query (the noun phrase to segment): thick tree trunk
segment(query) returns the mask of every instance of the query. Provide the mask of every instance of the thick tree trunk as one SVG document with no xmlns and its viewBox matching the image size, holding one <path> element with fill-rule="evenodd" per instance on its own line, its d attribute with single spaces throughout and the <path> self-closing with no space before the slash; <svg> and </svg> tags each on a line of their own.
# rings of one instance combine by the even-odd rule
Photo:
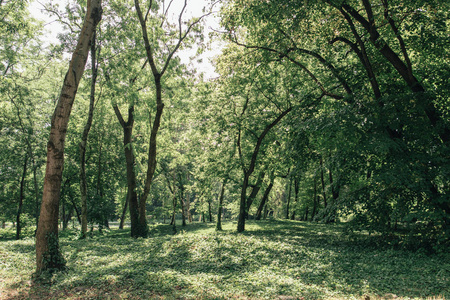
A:
<svg viewBox="0 0 450 300">
<path fill-rule="evenodd" d="M 22 224 L 21 226 L 21 221 L 20 219 L 23 208 L 24 191 L 25 185 L 25 179 L 27 170 L 28 160 L 28 153 L 26 153 L 23 168 L 23 170 L 20 183 L 19 198 L 19 203 L 16 218 L 16 224 L 17 222 L 16 231 L 16 240 L 20 239 Z"/>
<path fill-rule="evenodd" d="M 40 217 L 36 234 L 36 274 L 38 275 L 46 269 L 60 269 L 65 267 L 65 262 L 59 250 L 58 239 L 58 226 L 59 204 L 60 193 L 62 174 L 64 163 L 64 145 L 70 113 L 80 80 L 83 74 L 89 50 L 90 42 L 96 26 L 101 19 L 102 10 L 101 5 L 101 0 L 88 0 L 87 5 L 86 15 L 77 45 L 72 57 L 63 85 L 61 92 L 60 97 L 51 120 L 50 136 L 47 146 L 47 161 Z"/>
<path fill-rule="evenodd" d="M 95 31 L 92 37 L 90 52 L 91 54 L 91 63 L 92 77 L 91 82 L 90 101 L 88 114 L 88 118 L 85 125 L 82 135 L 81 141 L 79 145 L 80 153 L 80 184 L 81 206 L 81 238 L 85 238 L 87 230 L 87 186 L 85 162 L 85 158 L 87 141 L 89 133 L 93 120 L 94 107 L 95 97 L 95 91 L 97 74 L 96 57 L 96 36 Z"/>
</svg>

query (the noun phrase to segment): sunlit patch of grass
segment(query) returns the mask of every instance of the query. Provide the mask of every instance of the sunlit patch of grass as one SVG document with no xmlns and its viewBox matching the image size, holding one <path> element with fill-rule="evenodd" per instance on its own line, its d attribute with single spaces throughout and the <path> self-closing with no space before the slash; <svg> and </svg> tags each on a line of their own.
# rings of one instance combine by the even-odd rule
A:
<svg viewBox="0 0 450 300">
<path fill-rule="evenodd" d="M 450 256 L 446 254 L 427 256 L 423 254 L 384 248 L 364 247 L 363 243 L 352 243 L 342 236 L 342 226 L 289 221 L 251 221 L 246 224 L 246 232 L 239 234 L 235 231 L 236 223 L 224 223 L 224 232 L 216 232 L 214 224 L 198 223 L 178 228 L 178 234 L 173 235 L 171 226 L 162 224 L 150 225 L 150 239 L 131 239 L 128 230 L 111 230 L 84 240 L 76 240 L 77 232 L 67 232 L 61 235 L 60 243 L 69 268 L 67 272 L 55 274 L 49 286 L 29 284 L 30 275 L 34 270 L 34 239 L 0 242 L 0 288 L 3 294 L 2 299 L 26 299 L 34 297 L 45 299 L 169 299 L 361 299 L 368 295 L 371 299 L 387 299 L 391 297 L 398 299 L 439 299 L 450 298 Z"/>
</svg>

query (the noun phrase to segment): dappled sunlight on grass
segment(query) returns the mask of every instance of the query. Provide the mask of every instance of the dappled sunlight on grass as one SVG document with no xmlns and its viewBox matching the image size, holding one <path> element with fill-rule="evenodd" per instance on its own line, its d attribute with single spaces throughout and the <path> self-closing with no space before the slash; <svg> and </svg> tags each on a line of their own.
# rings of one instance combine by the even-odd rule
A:
<svg viewBox="0 0 450 300">
<path fill-rule="evenodd" d="M 28 280 L 34 268 L 34 251 L 33 240 L 0 242 L 2 261 L 0 275 L 4 280 L 0 282 L 1 292 L 10 291 L 4 299 L 25 299 L 36 293 L 51 299 L 83 299 L 87 298 L 110 299 L 225 299 L 234 298 L 246 299 L 361 299 L 367 294 L 374 300 L 391 294 L 401 299 L 422 299 L 428 297 L 450 297 L 450 260 L 448 254 L 428 256 L 422 254 L 383 248 L 378 249 L 352 244 L 342 236 L 342 227 L 338 225 L 328 225 L 289 221 L 249 221 L 243 234 L 235 233 L 236 223 L 224 223 L 224 232 L 216 232 L 214 224 L 198 223 L 178 228 L 178 234 L 173 235 L 170 225 L 151 225 L 149 239 L 131 239 L 127 230 L 112 230 L 84 240 L 76 240 L 73 235 L 67 234 L 61 240 L 61 246 L 69 268 L 67 272 L 55 274 L 45 289 L 38 285 L 25 285 L 19 292 L 11 293 L 14 288 Z"/>
</svg>

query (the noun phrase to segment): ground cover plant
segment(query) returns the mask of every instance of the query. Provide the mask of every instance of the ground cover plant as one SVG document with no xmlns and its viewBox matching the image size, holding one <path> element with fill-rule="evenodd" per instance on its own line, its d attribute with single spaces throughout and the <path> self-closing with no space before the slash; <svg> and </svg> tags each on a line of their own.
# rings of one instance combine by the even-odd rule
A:
<svg viewBox="0 0 450 300">
<path fill-rule="evenodd" d="M 0 299 L 369 299 L 450 299 L 450 255 L 446 253 L 428 255 L 420 251 L 414 252 L 394 249 L 386 243 L 381 244 L 363 234 L 354 234 L 351 238 L 345 235 L 341 225 L 328 225 L 295 221 L 272 221 L 250 222 L 245 233 L 235 233 L 236 223 L 230 222 L 224 223 L 224 232 L 215 232 L 214 224 L 200 223 L 188 225 L 173 236 L 171 226 L 162 224 L 150 226 L 150 238 L 130 238 L 128 229 L 97 232 L 90 238 L 79 240 L 76 231 L 67 230 L 61 233 L 60 243 L 68 268 L 65 272 L 58 272 L 39 281 L 30 280 L 34 267 L 35 254 L 33 237 L 20 240 L 8 240 L 8 229 L 1 229 L 0 256 Z"/>
</svg>

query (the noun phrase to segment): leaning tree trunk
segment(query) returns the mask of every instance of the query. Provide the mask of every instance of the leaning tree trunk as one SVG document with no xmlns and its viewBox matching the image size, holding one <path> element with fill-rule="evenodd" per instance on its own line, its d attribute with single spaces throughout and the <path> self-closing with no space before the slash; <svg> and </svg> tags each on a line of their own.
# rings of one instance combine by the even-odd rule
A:
<svg viewBox="0 0 450 300">
<path fill-rule="evenodd" d="M 86 169 L 85 167 L 86 163 L 85 158 L 87 141 L 89 133 L 93 120 L 94 107 L 95 97 L 95 91 L 97 74 L 96 57 L 96 36 L 94 31 L 91 43 L 91 47 L 90 51 L 91 55 L 91 63 L 92 75 L 91 84 L 90 99 L 88 117 L 83 132 L 81 141 L 79 145 L 80 151 L 80 183 L 81 205 L 81 238 L 85 238 L 87 230 L 87 190 Z"/>
<path fill-rule="evenodd" d="M 250 208 L 259 192 L 261 188 L 262 183 L 265 176 L 265 170 L 263 170 L 259 175 L 256 183 L 247 199 L 246 206 L 245 217 L 248 221 L 249 217 L 249 214 Z"/>
<path fill-rule="evenodd" d="M 253 172 L 255 168 L 258 154 L 264 138 L 270 130 L 272 128 L 281 121 L 281 119 L 291 111 L 291 108 L 284 111 L 271 123 L 266 126 L 264 130 L 259 137 L 254 149 L 252 156 L 251 161 L 247 170 L 243 167 L 244 174 L 244 178 L 241 191 L 240 203 L 238 220 L 237 231 L 242 233 L 245 229 L 245 217 L 247 197 L 246 198 L 247 188 L 249 183 L 249 179 Z M 240 149 L 240 136 L 239 134 L 238 144 Z"/>
<path fill-rule="evenodd" d="M 80 80 L 83 74 L 88 55 L 90 43 L 97 24 L 101 19 L 102 11 L 101 4 L 101 0 L 88 0 L 86 15 L 76 48 L 72 56 L 68 71 L 65 77 L 59 100 L 51 120 L 50 136 L 47 145 L 47 161 L 40 217 L 36 234 L 36 275 L 47 269 L 61 269 L 65 267 L 65 262 L 59 250 L 58 239 L 58 223 L 60 192 L 61 182 L 64 163 L 64 144 L 71 110 Z"/>
<path fill-rule="evenodd" d="M 260 220 L 264 208 L 266 207 L 268 198 L 271 190 L 274 184 L 274 180 L 275 178 L 272 173 L 270 177 L 270 182 L 265 191 L 259 206 L 256 215 L 256 220 Z"/>
</svg>

